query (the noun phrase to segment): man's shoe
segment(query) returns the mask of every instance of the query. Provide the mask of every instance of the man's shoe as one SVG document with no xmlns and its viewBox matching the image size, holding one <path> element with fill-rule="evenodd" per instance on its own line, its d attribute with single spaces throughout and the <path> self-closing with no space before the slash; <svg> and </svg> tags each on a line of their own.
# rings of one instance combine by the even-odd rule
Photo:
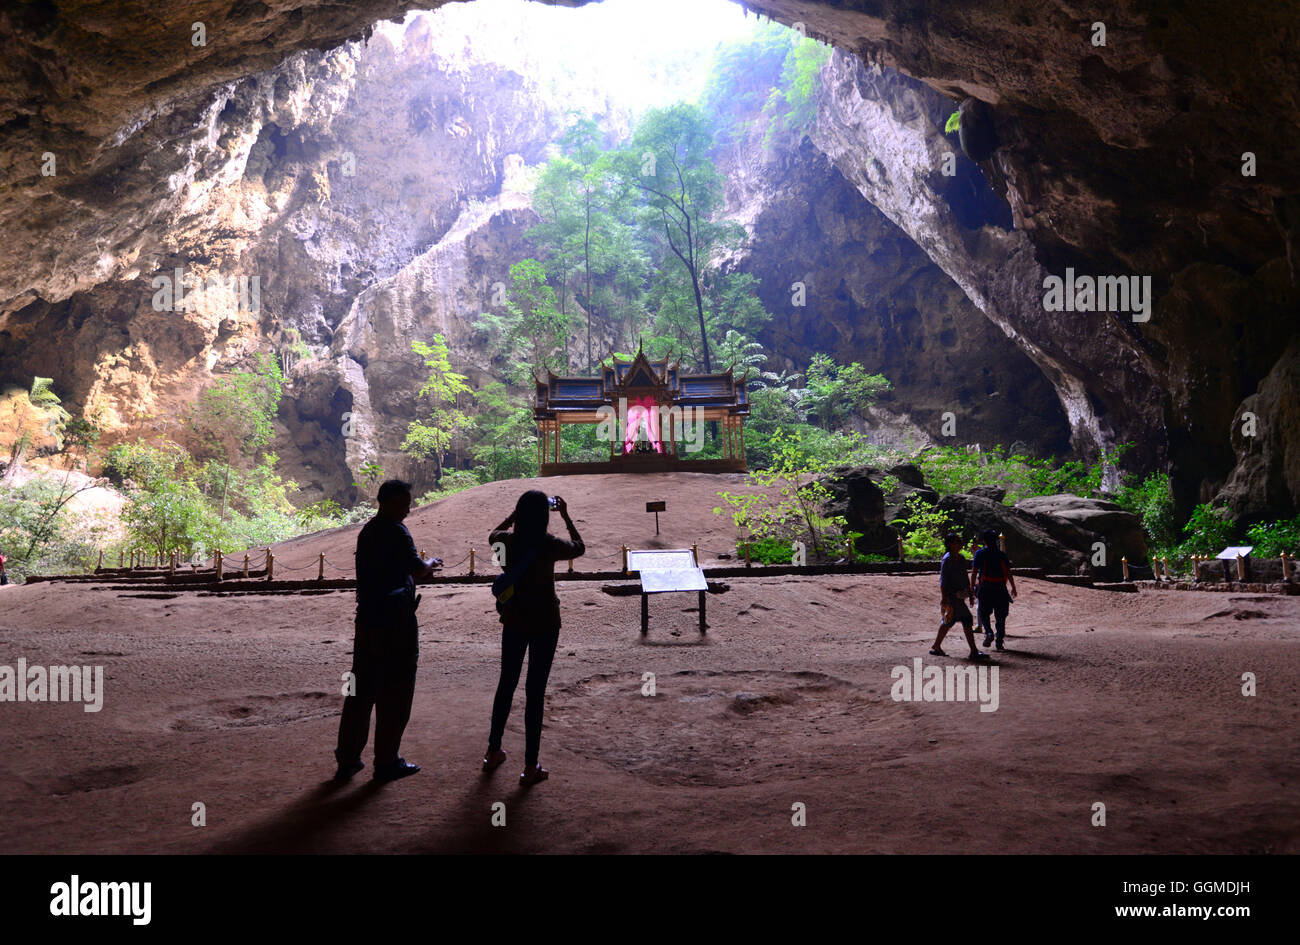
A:
<svg viewBox="0 0 1300 945">
<path fill-rule="evenodd" d="M 991 646 L 994 642 L 994 635 L 991 633 L 987 633 L 984 638 L 983 645 L 986 649 Z"/>
<path fill-rule="evenodd" d="M 349 780 L 356 774 L 363 770 L 365 766 L 364 762 L 360 760 L 347 763 L 340 763 L 333 779 L 340 782 Z"/>
<path fill-rule="evenodd" d="M 996 642 L 996 650 L 1000 652 L 1004 650 L 1003 642 Z"/>
<path fill-rule="evenodd" d="M 976 661 L 989 660 L 990 658 L 987 653 L 983 653 L 978 651 L 975 651 L 968 655 L 968 660 Z"/>
<path fill-rule="evenodd" d="M 390 782 L 418 773 L 421 769 L 419 765 L 409 763 L 400 757 L 394 761 L 382 766 L 377 766 L 372 779 L 380 782 Z"/>
</svg>

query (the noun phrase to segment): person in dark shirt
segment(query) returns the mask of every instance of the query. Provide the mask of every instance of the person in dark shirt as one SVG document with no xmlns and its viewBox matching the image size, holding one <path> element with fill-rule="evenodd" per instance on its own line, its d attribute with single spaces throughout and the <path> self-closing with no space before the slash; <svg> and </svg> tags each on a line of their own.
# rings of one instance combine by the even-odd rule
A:
<svg viewBox="0 0 1300 945">
<path fill-rule="evenodd" d="M 982 548 L 974 554 L 972 562 L 971 581 L 976 590 L 978 623 L 985 633 L 983 644 L 986 649 L 995 642 L 994 631 L 990 623 L 990 616 L 994 619 L 996 626 L 996 649 L 1001 652 L 1004 648 L 1005 624 L 1011 602 L 1017 594 L 1014 577 L 1011 572 L 1011 562 L 1007 555 L 998 548 L 998 537 L 995 530 L 988 529 L 981 533 Z"/>
<path fill-rule="evenodd" d="M 415 578 L 431 575 L 438 559 L 422 560 L 406 527 L 401 523 L 412 507 L 411 484 L 398 480 L 388 480 L 378 490 L 378 513 L 360 530 L 356 548 L 357 604 L 350 692 L 345 697 L 335 755 L 338 765 L 336 780 L 346 780 L 365 767 L 360 757 L 368 737 L 372 707 L 375 715 L 374 780 L 392 781 L 419 772 L 419 766 L 406 762 L 399 754 L 400 741 L 410 715 L 418 660 L 418 627 L 415 615 L 418 599 L 415 593 Z"/>
<path fill-rule="evenodd" d="M 483 760 L 483 771 L 492 772 L 507 759 L 501 743 L 525 656 L 529 655 L 525 690 L 525 768 L 519 779 L 527 786 L 547 779 L 549 772 L 538 763 L 545 692 L 558 641 L 561 618 L 554 582 L 554 563 L 581 557 L 586 548 L 568 513 L 564 500 L 556 496 L 554 507 L 562 517 L 570 536 L 567 541 L 547 532 L 551 504 L 545 493 L 532 489 L 521 496 L 513 513 L 488 535 L 503 571 L 527 557 L 529 563 L 513 587 L 516 598 L 500 617 L 503 626 L 500 675 L 493 704 L 488 748 Z"/>
<path fill-rule="evenodd" d="M 934 645 L 929 652 L 936 657 L 946 655 L 940 646 L 950 628 L 958 623 L 962 624 L 966 640 L 970 648 L 969 658 L 973 660 L 989 659 L 987 655 L 978 651 L 973 634 L 973 618 L 967 604 L 974 601 L 966 568 L 966 562 L 961 553 L 962 537 L 955 533 L 949 533 L 944 539 L 947 553 L 942 557 L 940 575 L 941 605 L 941 622 Z"/>
</svg>

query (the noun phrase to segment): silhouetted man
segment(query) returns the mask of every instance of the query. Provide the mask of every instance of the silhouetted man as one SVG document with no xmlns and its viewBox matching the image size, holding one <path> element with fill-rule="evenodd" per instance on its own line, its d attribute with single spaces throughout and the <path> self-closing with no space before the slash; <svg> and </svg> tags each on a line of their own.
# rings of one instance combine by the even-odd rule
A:
<svg viewBox="0 0 1300 945">
<path fill-rule="evenodd" d="M 412 499 L 410 483 L 389 479 L 378 490 L 378 513 L 361 529 L 356 547 L 357 606 L 351 682 L 354 691 L 345 698 L 339 731 L 336 780 L 346 780 L 364 768 L 361 756 L 369 734 L 371 708 L 375 713 L 374 780 L 392 781 L 419 772 L 419 766 L 406 762 L 399 754 L 400 740 L 410 716 L 418 658 L 418 630 L 415 612 L 418 602 L 414 578 L 431 575 L 438 559 L 422 560 L 410 534 L 402 522 L 410 510 Z"/>
</svg>

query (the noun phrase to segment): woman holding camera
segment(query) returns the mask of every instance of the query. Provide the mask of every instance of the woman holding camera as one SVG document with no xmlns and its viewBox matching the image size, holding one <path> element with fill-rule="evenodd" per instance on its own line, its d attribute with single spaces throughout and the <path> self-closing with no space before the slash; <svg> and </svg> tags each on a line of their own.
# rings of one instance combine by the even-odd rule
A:
<svg viewBox="0 0 1300 945">
<path fill-rule="evenodd" d="M 525 768 L 519 779 L 526 786 L 545 780 L 549 774 L 538 762 L 545 692 L 561 625 L 559 603 L 554 584 L 554 564 L 582 556 L 586 548 L 568 513 L 564 500 L 533 489 L 520 496 L 514 512 L 489 534 L 489 540 L 504 571 L 506 589 L 497 598 L 503 631 L 500 675 L 494 699 L 488 748 L 483 760 L 483 772 L 493 771 L 507 759 L 500 745 L 526 653 L 528 657 L 525 714 Z M 568 529 L 569 541 L 548 533 L 550 509 L 558 511 Z"/>
</svg>

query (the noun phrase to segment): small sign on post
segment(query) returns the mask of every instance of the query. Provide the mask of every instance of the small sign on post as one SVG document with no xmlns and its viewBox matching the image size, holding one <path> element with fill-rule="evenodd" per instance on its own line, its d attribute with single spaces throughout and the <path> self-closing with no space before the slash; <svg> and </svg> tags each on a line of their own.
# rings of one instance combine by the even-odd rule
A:
<svg viewBox="0 0 1300 945">
<path fill-rule="evenodd" d="M 1217 555 L 1216 559 L 1222 561 L 1223 575 L 1225 583 L 1232 583 L 1230 564 L 1235 562 L 1238 580 L 1244 583 L 1250 580 L 1250 567 L 1249 556 L 1253 550 L 1253 546 L 1231 546 L 1226 548 Z"/>
<path fill-rule="evenodd" d="M 656 530 L 656 536 L 660 535 L 659 526 L 658 513 L 666 510 L 666 501 L 660 501 L 646 502 L 646 513 L 652 512 L 655 514 Z"/>
</svg>

